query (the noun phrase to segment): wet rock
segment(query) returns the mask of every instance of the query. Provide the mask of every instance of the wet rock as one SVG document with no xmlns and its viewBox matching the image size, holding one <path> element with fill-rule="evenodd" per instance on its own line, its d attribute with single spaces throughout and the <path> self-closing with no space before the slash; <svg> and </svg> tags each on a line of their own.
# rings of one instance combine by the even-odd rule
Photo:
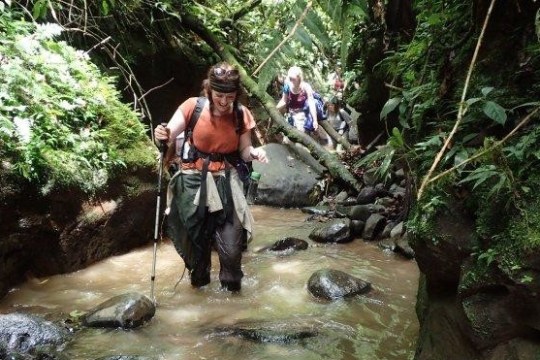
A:
<svg viewBox="0 0 540 360">
<path fill-rule="evenodd" d="M 376 200 L 377 204 L 385 208 L 389 208 L 395 206 L 396 206 L 397 200 L 391 197 L 381 197 Z"/>
<path fill-rule="evenodd" d="M 390 237 L 392 238 L 400 236 L 403 232 L 404 223 L 402 222 L 399 223 L 393 227 L 390 233 Z"/>
<path fill-rule="evenodd" d="M 389 191 L 392 195 L 395 198 L 399 198 L 403 199 L 405 197 L 406 193 L 406 189 L 402 187 L 395 184 L 394 184 L 390 187 Z"/>
<path fill-rule="evenodd" d="M 395 179 L 400 181 L 404 179 L 405 179 L 405 172 L 403 168 L 400 168 L 394 172 L 394 175 Z"/>
<path fill-rule="evenodd" d="M 350 229 L 350 221 L 343 219 L 338 219 L 324 224 L 319 226 L 315 228 L 309 236 L 309 238 L 317 242 L 322 243 L 330 243 L 328 242 L 343 243 L 348 242 L 353 240 Z"/>
<path fill-rule="evenodd" d="M 317 206 L 305 207 L 301 208 L 301 211 L 304 213 L 318 215 L 326 216 L 329 214 L 330 210 L 328 206 L 320 205 L 321 206 Z"/>
<path fill-rule="evenodd" d="M 274 322 L 276 323 L 263 322 L 261 323 L 249 323 L 237 324 L 225 327 L 217 327 L 210 332 L 209 337 L 236 337 L 260 343 L 278 343 L 282 344 L 295 343 L 318 335 L 318 331 L 312 326 L 299 324 L 285 323 Z"/>
<path fill-rule="evenodd" d="M 368 186 L 361 189 L 357 197 L 357 204 L 361 205 L 373 203 L 377 198 L 378 191 L 372 186 Z"/>
<path fill-rule="evenodd" d="M 383 230 L 386 223 L 386 218 L 379 214 L 372 214 L 367 220 L 361 237 L 365 240 L 372 240 L 376 238 L 381 232 Z"/>
<path fill-rule="evenodd" d="M 68 334 L 66 330 L 59 326 L 38 316 L 28 314 L 16 313 L 0 315 L 0 344 L 4 344 L 7 352 L 29 353 L 34 352 L 38 349 L 45 349 L 49 348 L 53 350 L 64 344 L 68 339 Z"/>
<path fill-rule="evenodd" d="M 353 220 L 357 220 L 366 221 L 372 213 L 377 213 L 380 209 L 379 207 L 372 204 L 365 205 L 345 206 L 336 206 L 336 213 L 347 217 Z"/>
<path fill-rule="evenodd" d="M 273 251 L 283 251 L 291 249 L 294 250 L 304 250 L 308 248 L 308 242 L 304 240 L 296 238 L 290 237 L 286 237 L 286 238 L 279 240 L 272 245 L 272 246 L 268 248 L 268 250 Z"/>
<path fill-rule="evenodd" d="M 334 202 L 337 203 L 341 203 L 347 200 L 348 196 L 347 192 L 346 191 L 342 191 L 336 195 L 334 199 Z"/>
<path fill-rule="evenodd" d="M 356 237 L 362 236 L 360 235 L 362 234 L 365 224 L 365 222 L 360 220 L 351 220 L 350 224 L 351 232 L 351 236 Z"/>
<path fill-rule="evenodd" d="M 514 297 L 503 286 L 487 291 L 489 292 L 478 293 L 466 298 L 462 302 L 463 310 L 468 322 L 469 327 L 472 331 L 471 338 L 476 347 L 480 349 L 484 349 L 495 346 L 499 343 L 509 340 L 519 334 L 524 334 L 526 330 L 524 324 L 518 321 L 514 315 L 510 310 L 516 306 Z"/>
<path fill-rule="evenodd" d="M 394 251 L 396 247 L 394 240 L 395 239 L 389 238 L 383 238 L 378 244 L 380 248 L 388 250 Z"/>
<path fill-rule="evenodd" d="M 324 168 L 311 156 L 307 150 L 294 146 L 290 147 L 282 144 L 270 143 L 264 146 L 267 156 L 271 160 L 267 163 L 253 162 L 253 166 L 254 170 L 262 174 L 259 184 L 257 194 L 256 204 L 285 207 L 300 207 L 313 205 L 314 201 L 311 195 L 316 187 Z M 308 159 L 314 160 L 308 164 Z"/>
<path fill-rule="evenodd" d="M 379 176 L 375 173 L 377 173 L 377 168 L 371 168 L 366 171 L 365 172 L 362 177 L 363 183 L 367 186 L 373 186 L 377 183 Z"/>
<path fill-rule="evenodd" d="M 411 246 L 409 245 L 407 233 L 406 233 L 401 237 L 394 237 L 396 246 L 395 251 L 396 252 L 400 254 L 409 259 L 413 259 L 415 257 L 415 253 Z"/>
<path fill-rule="evenodd" d="M 392 228 L 395 226 L 395 223 L 391 221 L 389 221 L 385 226 L 380 235 L 381 238 L 389 238 L 392 236 L 390 236 Z"/>
<path fill-rule="evenodd" d="M 449 289 L 454 289 L 458 286 L 464 260 L 474 251 L 473 246 L 477 244 L 474 217 L 462 203 L 457 201 L 449 203 L 447 209 L 438 213 L 433 219 L 425 220 L 434 226 L 429 236 L 419 236 L 412 234 L 411 242 L 415 253 L 415 258 L 421 271 L 425 274 L 430 285 L 430 291 L 434 294 L 439 292 L 443 294 L 447 293 Z"/>
<path fill-rule="evenodd" d="M 149 298 L 141 294 L 135 293 L 126 293 L 112 298 L 102 303 L 93 309 L 83 317 L 83 322 L 84 326 L 93 327 L 118 328 L 129 329 L 138 327 L 153 317 L 155 313 L 155 306 Z"/>
<path fill-rule="evenodd" d="M 311 294 L 316 297 L 328 300 L 332 300 L 366 293 L 372 288 L 370 283 L 341 271 L 332 269 L 324 269 L 314 272 L 308 281 L 308 289 Z"/>
</svg>

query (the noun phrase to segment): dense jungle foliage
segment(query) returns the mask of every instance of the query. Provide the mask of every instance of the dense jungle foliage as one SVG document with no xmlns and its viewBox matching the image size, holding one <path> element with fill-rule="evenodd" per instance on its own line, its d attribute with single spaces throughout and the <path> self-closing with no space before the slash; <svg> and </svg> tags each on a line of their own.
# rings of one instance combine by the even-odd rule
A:
<svg viewBox="0 0 540 360">
<path fill-rule="evenodd" d="M 0 14 L 0 109 L 0 153 L 3 177 L 22 178 L 40 187 L 44 194 L 56 188 L 77 188 L 89 194 L 93 194 L 104 187 L 110 179 L 125 169 L 154 162 L 145 129 L 136 110 L 121 101 L 119 92 L 115 86 L 115 79 L 102 73 L 85 52 L 76 49 L 57 39 L 63 29 L 57 24 L 36 24 L 23 20 L 20 14 L 5 11 Z"/>
<path fill-rule="evenodd" d="M 1 87 L 2 156 L 12 160 L 14 172 L 43 184 L 64 183 L 97 188 L 108 171 L 128 163 L 126 148 L 141 139 L 143 128 L 129 108 L 119 103 L 109 77 L 99 74 L 97 68 L 122 80 L 146 126 L 152 127 L 152 117 L 144 101 L 144 93 L 131 69 L 142 55 L 157 54 L 172 48 L 178 56 L 199 65 L 216 62 L 224 49 L 234 56 L 259 89 L 270 91 L 273 78 L 294 63 L 303 67 L 310 82 L 326 94 L 325 77 L 341 62 L 348 83 L 344 99 L 360 113 L 360 133 L 383 132 L 386 144 L 364 158 L 345 156 L 355 174 L 374 164 L 383 179 L 394 166 L 405 166 L 409 175 L 409 231 L 439 241 L 431 231 L 430 218 L 453 201 L 463 202 L 476 224 L 477 250 L 473 255 L 480 271 L 496 260 L 507 265 L 510 272 L 520 268 L 520 256 L 539 248 L 538 191 L 539 180 L 538 113 L 540 47 L 537 14 L 539 5 L 534 1 L 429 1 L 367 0 L 339 1 L 265 0 L 237 1 L 228 0 L 196 1 L 61 1 L 14 1 L 2 14 L 1 76 L 9 81 Z M 11 20 L 20 19 L 61 25 L 63 42 L 50 37 L 58 31 L 51 25 L 28 25 Z M 59 67 L 51 71 L 42 51 L 59 60 Z M 31 138 L 25 138 L 19 130 L 32 123 Z M 97 67 L 90 64 L 87 56 L 70 48 L 68 44 L 89 53 Z M 26 44 L 13 40 L 30 37 Z M 139 151 L 131 155 L 144 158 Z"/>
<path fill-rule="evenodd" d="M 519 272 L 523 283 L 534 280 L 521 269 L 521 258 L 537 250 L 540 245 L 538 216 L 539 154 L 538 140 L 540 129 L 537 125 L 539 108 L 538 91 L 540 48 L 537 18 L 538 6 L 532 2 L 507 3 L 492 1 L 490 9 L 484 2 L 431 2 L 419 1 L 415 3 L 417 27 L 410 43 L 397 42 L 394 48 L 378 65 L 378 69 L 391 85 L 389 97 L 380 114 L 381 118 L 393 116 L 398 125 L 391 131 L 388 146 L 384 153 L 382 164 L 395 163 L 398 158 L 407 163 L 415 180 L 413 191 L 417 199 L 408 227 L 411 232 L 437 243 L 437 235 L 430 231 L 430 221 L 436 212 L 455 202 L 463 203 L 476 225 L 477 244 L 472 256 L 477 268 L 465 277 L 478 278 L 495 261 L 508 273 Z"/>
</svg>

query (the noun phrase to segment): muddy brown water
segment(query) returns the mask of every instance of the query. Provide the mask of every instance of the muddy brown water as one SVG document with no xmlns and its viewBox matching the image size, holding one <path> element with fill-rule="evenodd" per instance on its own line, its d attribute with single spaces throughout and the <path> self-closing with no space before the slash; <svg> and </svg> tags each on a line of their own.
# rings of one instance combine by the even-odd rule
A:
<svg viewBox="0 0 540 360">
<path fill-rule="evenodd" d="M 117 329 L 86 329 L 76 333 L 63 351 L 72 360 L 83 360 L 118 354 L 150 356 L 159 359 L 344 359 L 391 360 L 412 359 L 419 327 L 415 312 L 416 295 L 419 271 L 415 262 L 403 259 L 394 253 L 381 250 L 376 244 L 357 239 L 347 244 L 317 244 L 307 239 L 314 224 L 305 220 L 307 216 L 298 210 L 254 206 L 253 211 L 256 222 L 255 237 L 243 259 L 244 280 L 241 294 L 234 295 L 219 288 L 217 254 L 213 255 L 212 283 L 201 289 L 192 289 L 186 276 L 174 287 L 185 268 L 171 243 L 165 242 L 158 246 L 155 288 L 157 307 L 156 316 L 143 327 L 128 331 Z M 153 248 L 149 246 L 120 256 L 113 257 L 75 273 L 30 280 L 10 292 L 0 303 L 0 312 L 31 312 L 54 318 L 66 318 L 74 311 L 85 311 L 114 296 L 133 291 L 150 296 L 150 282 Z M 373 289 L 369 294 L 331 302 L 315 300 L 308 292 L 306 284 L 312 273 L 324 267 L 341 270 L 372 283 Z M 236 337 L 211 335 L 213 329 L 241 324 L 265 324 L 286 328 L 307 327 L 317 330 L 319 335 L 301 341 L 260 343 Z M 256 251 L 286 236 L 293 236 L 308 240 L 310 244 L 308 250 L 285 254 Z"/>
</svg>

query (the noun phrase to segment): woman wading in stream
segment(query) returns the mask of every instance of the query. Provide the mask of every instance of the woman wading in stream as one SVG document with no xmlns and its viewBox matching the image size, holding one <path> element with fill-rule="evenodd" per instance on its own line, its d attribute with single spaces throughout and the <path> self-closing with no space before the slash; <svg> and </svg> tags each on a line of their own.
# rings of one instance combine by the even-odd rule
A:
<svg viewBox="0 0 540 360">
<path fill-rule="evenodd" d="M 237 169 L 245 169 L 245 161 L 257 160 L 263 162 L 268 162 L 263 149 L 253 147 L 251 141 L 251 133 L 256 124 L 249 109 L 239 104 L 238 97 L 241 90 L 239 71 L 226 63 L 220 63 L 210 68 L 207 78 L 203 84 L 205 97 L 200 98 L 192 97 L 182 103 L 166 126 L 158 125 L 155 130 L 155 141 L 166 141 L 169 147 L 174 147 L 177 136 L 186 130 L 185 142 L 181 148 L 182 160 L 180 168 L 173 177 L 169 186 L 173 193 L 168 220 L 168 233 L 189 271 L 192 286 L 200 287 L 210 283 L 211 257 L 212 244 L 214 240 L 220 263 L 219 279 L 223 288 L 232 291 L 240 291 L 243 274 L 241 268 L 244 234 L 251 238 L 253 218 L 244 196 L 243 186 Z"/>
</svg>

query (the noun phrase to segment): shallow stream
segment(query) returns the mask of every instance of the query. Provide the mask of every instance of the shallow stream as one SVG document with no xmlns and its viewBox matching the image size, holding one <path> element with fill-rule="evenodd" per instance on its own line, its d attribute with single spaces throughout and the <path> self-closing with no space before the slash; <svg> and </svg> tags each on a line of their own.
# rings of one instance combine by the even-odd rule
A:
<svg viewBox="0 0 540 360">
<path fill-rule="evenodd" d="M 241 293 L 235 295 L 220 289 L 217 270 L 218 266 L 217 254 L 213 254 L 212 283 L 201 289 L 192 289 L 186 276 L 174 288 L 184 269 L 183 264 L 171 243 L 166 242 L 158 246 L 155 290 L 157 309 L 155 317 L 147 324 L 136 330 L 89 329 L 78 332 L 64 350 L 71 360 L 87 360 L 110 355 L 145 355 L 160 359 L 251 359 L 351 359 L 381 360 L 413 359 L 418 328 L 415 306 L 419 272 L 416 263 L 380 249 L 376 244 L 357 239 L 347 244 L 317 244 L 307 239 L 314 224 L 305 220 L 307 216 L 298 210 L 254 206 L 253 211 L 256 222 L 255 237 L 243 259 L 244 278 Z M 150 296 L 150 278 L 153 248 L 149 246 L 123 255 L 110 258 L 78 272 L 41 279 L 31 279 L 9 293 L 0 304 L 0 313 L 19 311 L 42 314 L 54 318 L 67 318 L 71 312 L 88 310 L 111 297 L 128 292 L 139 292 Z M 330 302 L 317 300 L 308 293 L 306 284 L 312 273 L 323 268 L 338 269 L 370 282 L 374 288 L 366 295 Z M 318 336 L 298 341 L 261 343 L 229 336 L 215 336 L 213 329 L 245 323 L 268 324 L 290 328 L 307 326 L 320 331 Z M 284 254 L 256 251 L 286 236 L 306 239 L 311 244 L 307 250 Z"/>
</svg>

